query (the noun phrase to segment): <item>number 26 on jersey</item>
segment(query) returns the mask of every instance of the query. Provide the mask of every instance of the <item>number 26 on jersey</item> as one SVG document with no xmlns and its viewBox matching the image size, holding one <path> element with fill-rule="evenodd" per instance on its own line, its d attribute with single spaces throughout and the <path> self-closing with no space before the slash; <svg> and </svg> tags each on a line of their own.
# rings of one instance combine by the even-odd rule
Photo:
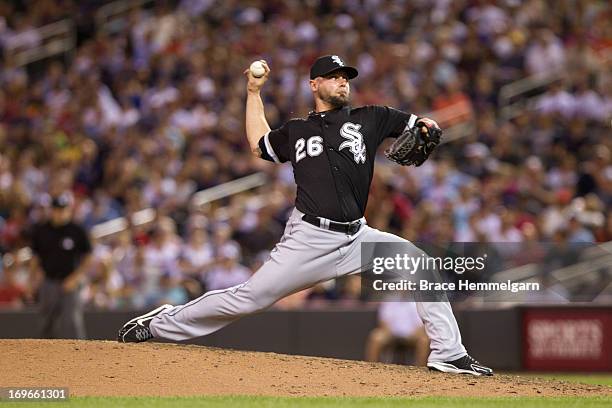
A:
<svg viewBox="0 0 612 408">
<path fill-rule="evenodd" d="M 320 155 L 323 151 L 323 138 L 320 136 L 313 136 L 306 140 L 303 138 L 298 139 L 295 144 L 296 159 L 296 163 L 307 156 L 314 157 Z"/>
</svg>

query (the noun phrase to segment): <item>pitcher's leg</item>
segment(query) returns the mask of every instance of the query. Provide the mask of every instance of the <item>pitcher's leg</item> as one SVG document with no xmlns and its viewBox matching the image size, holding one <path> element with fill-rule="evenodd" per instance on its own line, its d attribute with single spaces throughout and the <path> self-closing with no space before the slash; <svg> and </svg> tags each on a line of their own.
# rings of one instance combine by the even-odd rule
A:
<svg viewBox="0 0 612 408">
<path fill-rule="evenodd" d="M 338 251 L 323 248 L 316 250 L 303 245 L 289 236 L 285 241 L 279 244 L 271 254 L 271 258 L 245 283 L 228 289 L 209 292 L 186 304 L 163 311 L 150 322 L 149 329 L 154 337 L 178 341 L 207 335 L 220 329 L 243 316 L 266 309 L 280 299 L 295 292 L 312 286 L 320 282 L 334 278 L 336 274 L 335 264 L 338 257 Z"/>
<path fill-rule="evenodd" d="M 417 311 L 424 324 L 426 332 L 430 340 L 430 350 L 429 361 L 445 361 L 452 360 L 467 354 L 465 348 L 462 344 L 460 332 L 455 318 L 449 303 L 444 301 L 432 302 L 419 302 L 418 292 L 416 292 Z M 424 252 L 410 242 L 400 237 L 365 226 L 363 231 L 359 232 L 350 249 L 343 258 L 339 266 L 339 273 L 343 274 L 360 272 L 361 264 L 361 242 L 380 242 L 401 243 L 408 248 L 409 255 L 417 257 Z"/>
<path fill-rule="evenodd" d="M 422 320 L 427 334 L 430 340 L 430 353 L 428 359 L 429 362 L 440 361 L 448 361 L 457 359 L 468 353 L 462 343 L 459 329 L 450 305 L 448 302 L 438 301 L 436 302 L 416 302 L 417 311 Z"/>
<path fill-rule="evenodd" d="M 276 301 L 273 297 L 265 295 L 254 286 L 252 280 L 227 289 L 208 292 L 196 299 L 184 305 L 177 306 L 162 313 L 152 320 L 149 327 L 154 337 L 178 341 L 199 337 L 212 333 L 244 316 L 264 309 Z"/>
</svg>

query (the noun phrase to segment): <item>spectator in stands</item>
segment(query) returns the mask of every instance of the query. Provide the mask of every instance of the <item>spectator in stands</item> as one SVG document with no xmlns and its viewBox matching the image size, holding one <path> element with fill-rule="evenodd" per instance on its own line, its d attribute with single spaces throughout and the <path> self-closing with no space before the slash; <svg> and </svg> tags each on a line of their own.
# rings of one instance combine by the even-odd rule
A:
<svg viewBox="0 0 612 408">
<path fill-rule="evenodd" d="M 366 353 L 365 357 L 367 361 L 379 361 L 383 352 L 389 348 L 394 348 L 399 345 L 408 346 L 414 350 L 414 365 L 421 366 L 425 366 L 429 352 L 429 341 L 417 312 L 415 303 L 411 302 L 401 301 L 398 299 L 384 302 L 381 303 L 378 310 L 378 326 L 369 334 L 366 346 Z"/>
<path fill-rule="evenodd" d="M 187 291 L 183 285 L 181 277 L 169 272 L 163 272 L 160 278 L 158 288 L 152 293 L 147 301 L 148 307 L 153 307 L 164 304 L 184 304 L 190 299 Z"/>
<path fill-rule="evenodd" d="M 561 41 L 551 30 L 546 27 L 535 27 L 532 31 L 532 40 L 526 51 L 526 62 L 527 72 L 531 75 L 544 75 L 562 69 L 565 62 L 565 50 Z"/>
<path fill-rule="evenodd" d="M 261 208 L 257 214 L 256 219 L 256 224 L 252 230 L 243 232 L 236 237 L 237 241 L 241 244 L 245 258 L 247 259 L 247 264 L 251 264 L 250 260 L 254 259 L 263 251 L 269 252 L 282 235 L 282 228 L 277 221 L 273 219 L 272 214 L 265 208 Z"/>
<path fill-rule="evenodd" d="M 17 275 L 15 258 L 11 253 L 3 258 L 3 264 L 0 270 L 0 309 L 7 308 L 12 308 L 17 309 L 22 307 L 27 298 L 32 294 L 27 294 L 27 289 L 17 281 Z"/>
<path fill-rule="evenodd" d="M 577 216 L 572 216 L 569 221 L 566 229 L 568 236 L 568 243 L 590 243 L 595 241 L 594 237 L 591 231 L 584 227 L 579 220 Z"/>
<path fill-rule="evenodd" d="M 230 81 L 255 59 L 266 58 L 281 85 L 265 95 L 267 105 L 279 107 L 266 112 L 271 126 L 308 113 L 310 90 L 300 85 L 315 55 L 338 52 L 339 43 L 363 73 L 355 81 L 354 104 L 381 103 L 420 113 L 453 105 L 445 127 L 446 142 L 423 167 L 388 171 L 378 165 L 367 217 L 377 228 L 401 231 L 407 239 L 428 241 L 446 233 L 465 241 L 491 239 L 510 230 L 512 240 L 524 219 L 533 221 L 541 240 L 548 240 L 570 220 L 572 199 L 594 194 L 601 203 L 594 219 L 609 219 L 612 200 L 612 163 L 610 157 L 609 121 L 612 117 L 612 85 L 609 61 L 610 39 L 609 9 L 603 1 L 580 2 L 544 0 L 517 2 L 412 2 L 408 8 L 395 1 L 335 2 L 331 9 L 316 2 L 301 5 L 298 13 L 291 2 L 274 7 L 264 0 L 253 0 L 246 9 L 240 2 L 215 7 L 206 1 L 148 3 L 115 16 L 111 24 L 93 24 L 98 6 L 55 0 L 31 0 L 26 6 L 20 2 L 0 2 L 0 209 L 0 252 L 10 252 L 23 247 L 23 232 L 44 218 L 45 196 L 71 190 L 75 197 L 74 218 L 90 228 L 94 224 L 151 207 L 176 223 L 171 256 L 180 258 L 189 219 L 204 212 L 211 233 L 227 220 L 215 202 L 208 210 L 189 206 L 192 193 L 255 172 L 264 172 L 270 180 L 229 210 L 230 237 L 253 232 L 255 208 L 268 208 L 275 225 L 284 223 L 294 195 L 291 166 L 274 167 L 245 153 L 242 121 L 243 89 Z M 144 295 L 158 289 L 163 271 L 158 268 L 148 236 L 135 230 L 125 246 L 111 243 L 122 262 L 115 264 L 126 284 L 117 306 L 144 304 Z M 35 28 L 62 18 L 72 18 L 77 26 L 77 47 L 64 58 L 47 58 L 31 66 L 19 65 L 14 52 L 44 42 Z M 501 92 L 504 86 L 536 73 L 550 87 L 543 95 L 538 87 L 505 100 Z M 251 240 L 244 248 L 248 264 L 269 249 L 262 240 Z M 586 222 L 578 216 L 581 226 L 598 240 L 606 236 L 603 223 Z M 505 227 L 498 206 L 512 209 L 516 222 Z M 431 22 L 430 30 L 406 30 L 406 23 Z M 536 97 L 536 111 L 518 107 Z M 211 237 L 210 250 L 216 251 L 223 245 Z M 473 183 L 471 196 L 461 190 L 466 183 Z M 186 258 L 170 269 L 180 274 Z M 253 234 L 270 235 L 267 224 Z M 236 200 L 219 201 L 221 207 Z M 444 214 L 453 213 L 452 224 Z"/>
<path fill-rule="evenodd" d="M 218 264 L 211 269 L 205 276 L 205 284 L 207 291 L 225 289 L 246 282 L 251 275 L 251 271 L 246 267 L 240 264 L 238 260 L 240 256 L 240 252 L 238 246 L 229 244 L 225 244 L 219 249 Z"/>
<path fill-rule="evenodd" d="M 153 280 L 158 279 L 161 274 L 166 273 L 177 275 L 180 273 L 177 263 L 181 248 L 181 240 L 176 234 L 176 228 L 174 223 L 171 219 L 163 218 L 154 228 L 151 234 L 151 241 L 146 247 L 144 255 L 148 275 Z"/>
<path fill-rule="evenodd" d="M 605 242 L 612 241 L 612 212 L 609 212 L 606 220 L 605 224 L 602 229 L 598 231 L 598 237 L 597 235 L 598 242 Z"/>
<path fill-rule="evenodd" d="M 181 250 L 182 267 L 182 271 L 185 276 L 197 278 L 204 275 L 206 271 L 214 261 L 214 250 L 209 240 L 205 225 L 192 225 L 189 232 L 188 242 L 184 243 Z"/>
<path fill-rule="evenodd" d="M 120 300 L 124 284 L 123 278 L 115 266 L 111 247 L 101 243 L 97 239 L 92 239 L 92 244 L 93 248 L 88 268 L 85 272 L 86 281 L 87 285 L 81 297 L 86 305 L 96 308 L 103 309 L 110 309 L 117 308 Z"/>
</svg>

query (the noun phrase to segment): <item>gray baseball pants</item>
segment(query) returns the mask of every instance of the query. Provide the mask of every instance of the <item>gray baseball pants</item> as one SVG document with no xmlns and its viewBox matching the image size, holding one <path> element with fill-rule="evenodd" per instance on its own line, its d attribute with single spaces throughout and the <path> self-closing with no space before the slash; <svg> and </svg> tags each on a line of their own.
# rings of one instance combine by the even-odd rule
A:
<svg viewBox="0 0 612 408">
<path fill-rule="evenodd" d="M 423 252 L 408 241 L 389 233 L 382 232 L 365 225 L 353 236 L 317 227 L 302 220 L 302 213 L 295 208 L 287 223 L 281 240 L 271 252 L 270 258 L 247 282 L 227 289 L 208 292 L 188 303 L 162 312 L 151 321 L 150 329 L 154 337 L 176 341 L 191 339 L 211 334 L 243 316 L 264 310 L 280 299 L 301 290 L 338 277 L 361 272 L 361 242 L 401 242 L 414 248 L 414 257 Z M 417 302 L 417 310 L 430 340 L 429 362 L 439 362 L 455 360 L 466 354 L 459 330 L 449 302 Z"/>
<path fill-rule="evenodd" d="M 41 322 L 41 329 L 40 334 L 41 338 L 78 339 L 85 339 L 86 335 L 83 314 L 83 305 L 79 298 L 79 290 L 66 293 L 62 288 L 62 281 L 49 279 L 45 278 L 39 290 L 39 303 Z"/>
</svg>

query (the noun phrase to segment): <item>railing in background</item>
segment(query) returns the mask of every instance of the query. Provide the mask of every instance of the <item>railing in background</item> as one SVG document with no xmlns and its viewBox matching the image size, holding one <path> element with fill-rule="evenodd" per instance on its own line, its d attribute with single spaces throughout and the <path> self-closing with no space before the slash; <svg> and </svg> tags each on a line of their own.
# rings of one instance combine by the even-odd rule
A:
<svg viewBox="0 0 612 408">
<path fill-rule="evenodd" d="M 423 114 L 423 116 L 432 118 L 440 125 L 444 132 L 441 143 L 447 143 L 467 136 L 475 132 L 475 128 L 473 111 L 471 105 L 467 102 L 462 101 L 451 105 L 441 109 Z"/>
<path fill-rule="evenodd" d="M 228 182 L 194 193 L 191 199 L 191 205 L 195 207 L 200 207 L 214 201 L 258 187 L 266 183 L 268 177 L 261 172 Z M 123 231 L 130 226 L 142 226 L 153 222 L 157 217 L 157 213 L 155 209 L 151 208 L 147 208 L 134 213 L 131 218 L 131 223 L 124 217 L 120 217 L 94 226 L 91 231 L 92 238 L 101 239 Z"/>
<path fill-rule="evenodd" d="M 130 12 L 147 4 L 155 2 L 153 0 L 119 0 L 101 6 L 96 12 L 95 17 L 96 27 L 97 29 L 106 33 L 112 33 L 120 31 L 124 28 L 127 22 Z"/>
<path fill-rule="evenodd" d="M 8 45 L 5 49 L 5 55 L 7 59 L 12 61 L 15 67 L 19 67 L 53 56 L 70 52 L 76 47 L 76 31 L 74 22 L 70 19 L 65 19 L 34 29 L 40 40 L 37 45 L 30 47 L 17 45 L 15 46 Z"/>
<path fill-rule="evenodd" d="M 229 196 L 238 193 L 264 185 L 268 179 L 265 173 L 260 172 L 218 185 L 196 193 L 192 196 L 192 204 L 199 207 L 209 203 Z"/>
<path fill-rule="evenodd" d="M 191 199 L 191 205 L 195 207 L 200 207 L 212 202 L 265 185 L 268 179 L 265 173 L 260 172 L 245 177 L 228 182 L 194 193 Z M 152 208 L 148 208 L 135 212 L 131 217 L 130 222 L 124 217 L 120 217 L 95 225 L 90 232 L 93 239 L 103 239 L 126 230 L 129 226 L 145 226 L 154 221 L 157 217 L 157 211 Z M 17 251 L 17 259 L 21 262 L 26 262 L 32 257 L 32 250 L 28 247 L 24 247 Z"/>
<path fill-rule="evenodd" d="M 561 70 L 543 75 L 535 75 L 524 78 L 503 86 L 500 90 L 498 101 L 500 108 L 501 120 L 506 121 L 512 119 L 517 116 L 522 112 L 533 107 L 540 95 L 545 92 L 548 86 L 553 83 L 564 78 L 565 74 Z"/>
<path fill-rule="evenodd" d="M 598 273 L 603 272 L 609 275 L 612 262 L 612 241 L 602 243 L 592 244 L 592 247 L 586 248 L 581 252 L 579 261 L 571 265 L 557 268 L 549 272 L 549 276 L 555 284 L 561 284 L 566 290 L 572 290 L 580 287 L 584 285 L 592 284 L 599 279 Z M 531 263 L 517 267 L 511 268 L 495 274 L 492 281 L 499 282 L 504 282 L 508 281 L 517 282 L 527 282 L 532 283 L 540 281 L 542 269 L 540 264 L 534 263 Z M 612 296 L 612 282 L 610 285 L 602 289 L 601 295 Z"/>
<path fill-rule="evenodd" d="M 130 222 L 124 217 L 119 217 L 93 226 L 90 232 L 91 236 L 95 239 L 101 239 L 126 230 L 130 225 L 135 226 L 142 226 L 150 223 L 154 221 L 157 215 L 155 210 L 151 208 L 147 208 L 136 212 L 132 214 Z"/>
<path fill-rule="evenodd" d="M 52 56 L 70 53 L 76 46 L 76 24 L 70 17 L 56 22 L 33 29 L 39 40 L 35 46 L 26 46 L 19 44 L 13 46 L 9 43 L 5 48 L 5 58 L 13 63 L 14 67 L 20 67 Z M 127 1 L 117 1 L 101 6 L 96 13 L 95 17 L 97 29 L 109 33 L 118 31 L 127 24 L 127 18 L 132 10 L 154 2 L 153 0 L 129 0 Z"/>
<path fill-rule="evenodd" d="M 426 114 L 426 116 L 431 116 L 443 128 L 449 128 L 457 124 L 462 124 L 466 122 L 472 121 L 474 117 L 471 103 L 467 100 L 461 100 L 441 109 L 432 111 Z"/>
<path fill-rule="evenodd" d="M 498 101 L 500 108 L 500 115 L 502 120 L 506 121 L 514 118 L 522 112 L 533 108 L 541 94 L 545 92 L 548 86 L 556 81 L 565 79 L 570 73 L 564 71 L 552 71 L 542 75 L 533 75 L 513 82 L 502 87 L 499 94 Z M 606 50 L 602 50 L 599 54 L 601 58 L 601 62 L 604 72 L 612 60 L 612 46 Z"/>
</svg>

